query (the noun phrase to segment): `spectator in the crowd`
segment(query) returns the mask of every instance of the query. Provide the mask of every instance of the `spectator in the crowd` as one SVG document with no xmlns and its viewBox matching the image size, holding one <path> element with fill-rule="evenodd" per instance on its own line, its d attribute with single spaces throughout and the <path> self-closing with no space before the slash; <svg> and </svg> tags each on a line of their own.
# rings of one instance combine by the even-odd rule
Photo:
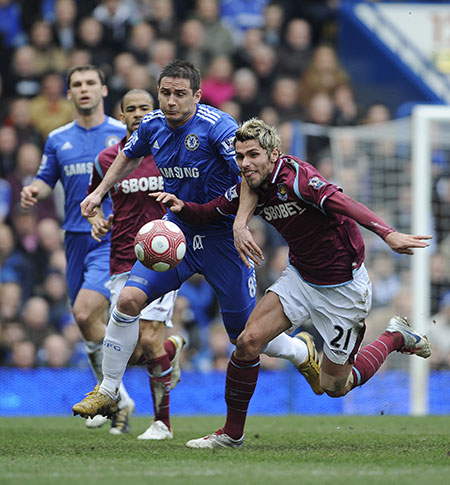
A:
<svg viewBox="0 0 450 485">
<path fill-rule="evenodd" d="M 127 90 L 128 83 L 127 79 L 129 75 L 138 64 L 135 56 L 130 52 L 123 52 L 114 57 L 113 64 L 113 70 L 111 75 L 108 80 L 108 103 L 110 107 L 115 107 L 120 101 Z M 117 116 L 113 116 L 118 119 Z"/>
<path fill-rule="evenodd" d="M 151 61 L 148 67 L 149 73 L 154 79 L 158 79 L 163 67 L 171 61 L 175 59 L 176 55 L 176 45 L 174 41 L 167 39 L 160 39 L 156 40 L 151 48 Z"/>
<path fill-rule="evenodd" d="M 220 109 L 231 116 L 238 122 L 244 121 L 243 120 L 242 113 L 241 104 L 234 99 L 230 99 L 230 100 L 224 102 L 219 106 L 219 110 Z"/>
<path fill-rule="evenodd" d="M 11 191 L 11 206 L 16 207 L 20 201 L 20 193 L 23 187 L 31 182 L 40 164 L 42 151 L 39 147 L 32 143 L 24 143 L 19 148 L 17 152 L 16 163 L 14 171 L 6 178 L 10 185 Z M 37 208 L 36 212 L 38 219 L 45 217 L 56 217 L 56 211 L 53 198 L 48 198 L 41 207 Z"/>
<path fill-rule="evenodd" d="M 23 45 L 15 50 L 12 57 L 11 67 L 7 76 L 4 80 L 4 85 L 5 95 L 10 98 L 16 97 L 20 96 L 30 98 L 37 95 L 40 91 L 40 78 L 38 74 L 34 49 L 28 45 Z"/>
<path fill-rule="evenodd" d="M 303 111 L 298 101 L 297 84 L 295 79 L 287 77 L 279 77 L 273 84 L 272 97 L 271 95 L 272 104 L 278 114 L 280 124 L 281 123 L 287 121 L 301 120 L 304 116 Z"/>
<path fill-rule="evenodd" d="M 9 365 L 9 360 L 11 356 L 12 349 L 15 343 L 21 341 L 26 340 L 27 336 L 23 325 L 20 321 L 16 320 L 8 320 L 0 324 L 0 366 Z M 1 287 L 0 290 L 1 293 Z"/>
<path fill-rule="evenodd" d="M 76 48 L 70 52 L 68 56 L 68 69 L 72 68 L 79 65 L 92 64 L 92 57 L 91 53 L 88 49 L 80 48 Z"/>
<path fill-rule="evenodd" d="M 273 48 L 264 44 L 260 44 L 253 49 L 251 55 L 251 68 L 257 77 L 258 81 L 258 89 L 259 95 L 262 100 L 269 99 L 272 91 L 272 89 L 276 74 L 276 54 Z"/>
<path fill-rule="evenodd" d="M 201 84 L 202 94 L 202 102 L 212 105 L 219 108 L 223 103 L 232 99 L 235 93 L 235 88 L 233 82 L 232 75 L 233 67 L 229 57 L 223 55 L 219 55 L 212 60 L 206 75 L 203 79 Z"/>
<path fill-rule="evenodd" d="M 77 18 L 77 5 L 75 0 L 56 0 L 54 7 L 54 19 L 52 25 L 52 30 L 55 43 L 67 52 L 69 52 L 75 48 L 76 44 Z"/>
<path fill-rule="evenodd" d="M 282 47 L 277 52 L 277 71 L 282 75 L 293 77 L 298 79 L 304 73 L 312 58 L 313 49 L 311 35 L 311 29 L 309 24 L 305 19 L 295 18 L 288 22 L 283 39 Z"/>
<path fill-rule="evenodd" d="M 48 367 L 59 368 L 69 367 L 72 351 L 67 341 L 61 334 L 55 333 L 50 333 L 44 340 L 38 354 L 41 364 Z"/>
<path fill-rule="evenodd" d="M 22 319 L 25 326 L 26 333 L 37 348 L 41 347 L 46 337 L 51 333 L 55 331 L 55 328 L 50 325 L 49 317 L 50 315 L 50 310 L 48 302 L 43 298 L 38 296 L 34 296 L 25 301 L 22 313 Z"/>
<path fill-rule="evenodd" d="M 210 54 L 206 48 L 204 27 L 200 21 L 195 19 L 190 19 L 183 22 L 181 26 L 177 52 L 177 57 L 188 61 L 195 65 L 203 74 L 210 62 Z"/>
<path fill-rule="evenodd" d="M 15 129 L 11 126 L 4 125 L 0 127 L 0 177 L 5 177 L 13 171 L 15 164 L 15 153 L 17 149 L 19 143 L 17 133 Z"/>
<path fill-rule="evenodd" d="M 285 19 L 284 11 L 282 5 L 277 3 L 269 3 L 264 9 L 264 24 L 262 29 L 264 42 L 274 48 L 278 48 L 282 43 L 284 21 Z"/>
<path fill-rule="evenodd" d="M 157 38 L 176 39 L 179 32 L 179 26 L 178 21 L 174 7 L 173 0 L 152 0 L 152 7 L 149 11 L 151 16 L 145 19 L 155 28 Z"/>
<path fill-rule="evenodd" d="M 103 24 L 93 17 L 86 17 L 81 20 L 78 27 L 77 38 L 77 47 L 79 48 L 88 50 L 91 57 L 92 63 L 104 71 L 107 76 L 111 73 L 111 66 L 112 51 L 111 47 L 104 42 L 104 29 Z"/>
<path fill-rule="evenodd" d="M 232 99 L 240 105 L 241 115 L 241 119 L 245 120 L 255 116 L 258 114 L 262 106 L 262 100 L 259 94 L 259 88 L 257 78 L 253 71 L 247 68 L 242 68 L 234 72 L 233 80 L 235 91 L 235 95 Z"/>
<path fill-rule="evenodd" d="M 36 346 L 32 341 L 28 340 L 22 340 L 24 341 L 15 342 L 12 349 L 9 361 L 9 365 L 12 367 L 16 367 L 20 369 L 30 369 L 36 367 Z"/>
<path fill-rule="evenodd" d="M 3 39 L 2 41 L 8 49 L 12 49 L 24 44 L 26 41 L 26 36 L 23 27 L 21 17 L 21 10 L 18 2 L 11 0 L 0 0 L 0 34 Z"/>
<path fill-rule="evenodd" d="M 53 33 L 50 24 L 43 20 L 37 20 L 31 25 L 30 36 L 30 45 L 33 49 L 35 58 L 36 70 L 37 74 L 41 76 L 46 72 L 51 70 L 61 73 L 67 68 L 67 55 L 66 51 L 57 45 L 53 38 Z"/>
<path fill-rule="evenodd" d="M 220 55 L 229 55 L 233 54 L 235 47 L 230 31 L 223 24 L 219 14 L 219 0 L 196 0 L 193 17 L 202 23 L 204 31 L 204 46 L 210 56 L 213 57 Z"/>
<path fill-rule="evenodd" d="M 2 272 L 2 268 L 4 264 L 13 252 L 15 245 L 15 240 L 14 235 L 12 229 L 10 225 L 0 221 L 0 276 Z M 2 281 L 0 277 L 0 284 Z"/>
<path fill-rule="evenodd" d="M 315 49 L 310 63 L 300 78 L 299 89 L 299 98 L 302 105 L 306 107 L 313 96 L 318 93 L 325 93 L 331 96 L 337 86 L 349 81 L 349 77 L 345 70 L 340 65 L 335 49 L 330 45 L 320 45 Z"/>
<path fill-rule="evenodd" d="M 433 198 L 433 213 L 436 223 L 435 222 L 437 241 L 439 243 L 445 240 L 449 235 L 450 205 L 450 164 L 444 174 L 438 177 L 434 185 Z"/>
<path fill-rule="evenodd" d="M 233 36 L 234 41 L 236 45 L 242 45 L 246 31 L 250 29 L 261 29 L 264 24 L 264 9 L 268 2 L 268 0 L 255 0 L 251 1 L 245 0 L 221 0 L 221 15 L 222 21 L 227 28 L 229 28 Z"/>
<path fill-rule="evenodd" d="M 258 118 L 262 119 L 265 123 L 274 126 L 279 126 L 280 122 L 280 117 L 278 111 L 278 109 L 273 105 L 268 104 L 262 107 L 258 115 Z"/>
<path fill-rule="evenodd" d="M 325 92 L 318 92 L 312 96 L 307 106 L 306 117 L 306 121 L 324 127 L 332 126 L 334 122 L 335 107 L 331 97 Z M 307 160 L 311 163 L 316 163 L 323 155 L 329 151 L 330 147 L 330 140 L 328 134 L 324 131 L 322 134 L 319 129 L 316 133 L 307 135 L 306 139 L 307 155 Z"/>
<path fill-rule="evenodd" d="M 0 287 L 0 320 L 7 321 L 19 318 L 23 301 L 21 279 L 18 278 L 17 281 L 4 281 L 4 273 L 2 270 L 2 279 Z"/>
<path fill-rule="evenodd" d="M 433 314 L 439 312 L 439 306 L 444 295 L 445 294 L 450 291 L 450 260 L 440 249 L 432 255 L 430 259 L 431 296 L 430 300 L 431 312 Z"/>
<path fill-rule="evenodd" d="M 390 111 L 387 105 L 381 102 L 375 102 L 368 107 L 362 120 L 362 124 L 373 124 L 386 122 L 392 119 Z"/>
<path fill-rule="evenodd" d="M 49 255 L 60 249 L 63 249 L 64 245 L 64 236 L 63 231 L 59 222 L 53 218 L 44 218 L 39 221 L 37 228 L 37 233 L 40 247 L 46 251 L 48 255 Z"/>
<path fill-rule="evenodd" d="M 372 300 L 372 307 L 375 308 L 381 307 L 389 305 L 396 295 L 400 288 L 402 283 L 399 275 L 395 267 L 395 261 L 392 255 L 385 251 L 378 251 L 371 260 L 369 271 L 373 287 Z"/>
<path fill-rule="evenodd" d="M 232 349 L 232 345 L 230 344 L 228 336 L 222 323 L 218 322 L 216 323 L 211 323 L 208 328 L 208 341 L 207 345 L 209 362 L 210 368 L 215 370 L 226 371 L 231 353 Z"/>
<path fill-rule="evenodd" d="M 336 110 L 336 116 L 335 123 L 339 126 L 343 126 L 356 125 L 361 117 L 361 111 L 354 97 L 354 93 L 349 83 L 345 83 L 337 86 L 333 93 L 333 99 Z"/>
<path fill-rule="evenodd" d="M 30 101 L 30 108 L 31 120 L 33 124 L 39 131 L 43 138 L 45 139 L 51 131 L 68 123 L 73 120 L 73 107 L 63 94 L 64 92 L 64 82 L 60 74 L 56 72 L 48 72 L 43 76 L 41 84 L 42 86 L 41 93 Z"/>
<path fill-rule="evenodd" d="M 450 290 L 443 294 L 439 302 L 438 311 L 432 315 L 430 324 L 429 337 L 433 347 L 433 351 L 431 357 L 431 364 L 434 369 L 448 369 L 450 366 Z"/>
<path fill-rule="evenodd" d="M 4 124 L 11 126 L 15 129 L 18 139 L 18 144 L 29 143 L 33 143 L 41 147 L 43 146 L 43 138 L 32 122 L 30 100 L 24 97 L 19 97 L 12 100 L 9 106 L 8 115 L 4 120 Z"/>
<path fill-rule="evenodd" d="M 130 34 L 125 45 L 125 51 L 123 55 L 130 54 L 134 57 L 139 64 L 148 64 L 151 60 L 150 53 L 152 44 L 156 39 L 155 30 L 147 21 L 140 21 L 131 27 Z"/>
<path fill-rule="evenodd" d="M 127 40 L 132 21 L 132 11 L 127 3 L 119 0 L 101 0 L 93 12 L 93 17 L 103 24 L 104 30 L 104 42 L 115 52 L 123 49 L 124 44 Z"/>
<path fill-rule="evenodd" d="M 252 53 L 256 47 L 263 43 L 263 33 L 261 29 L 250 29 L 245 32 L 243 44 L 238 47 L 235 51 L 233 58 L 233 64 L 237 70 L 238 69 L 244 67 L 250 68 L 252 57 Z"/>
<path fill-rule="evenodd" d="M 54 328 L 57 328 L 60 332 L 69 323 L 73 323 L 73 315 L 69 307 L 67 295 L 67 289 L 64 276 L 60 271 L 50 269 L 43 282 L 42 289 L 42 295 L 49 304 L 50 307 L 49 320 L 52 324 Z"/>
</svg>

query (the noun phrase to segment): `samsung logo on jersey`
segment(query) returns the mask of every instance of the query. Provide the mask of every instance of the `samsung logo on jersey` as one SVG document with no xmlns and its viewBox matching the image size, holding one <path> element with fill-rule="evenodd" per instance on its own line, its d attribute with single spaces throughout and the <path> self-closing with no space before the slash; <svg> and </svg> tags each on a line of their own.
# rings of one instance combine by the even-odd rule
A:
<svg viewBox="0 0 450 485">
<path fill-rule="evenodd" d="M 93 163 L 91 162 L 79 162 L 81 163 L 76 163 L 65 165 L 64 168 L 65 175 L 68 177 L 75 175 L 78 175 L 91 174 L 93 169 Z"/>
<path fill-rule="evenodd" d="M 270 221 L 278 219 L 282 219 L 297 215 L 302 213 L 307 209 L 302 207 L 296 202 L 286 202 L 286 203 L 273 206 L 268 206 L 264 207 L 261 214 L 266 221 Z"/>
<path fill-rule="evenodd" d="M 145 191 L 143 192 L 154 191 L 161 191 L 164 189 L 163 178 L 160 176 L 149 176 L 151 177 L 132 178 L 123 180 L 120 184 L 122 189 L 122 192 L 126 194 L 131 193 L 135 193 L 139 191 Z"/>
<path fill-rule="evenodd" d="M 199 172 L 198 168 L 194 167 L 170 167 L 168 168 L 158 167 L 160 171 L 165 178 L 180 178 L 178 179 L 187 178 L 199 178 Z"/>
</svg>

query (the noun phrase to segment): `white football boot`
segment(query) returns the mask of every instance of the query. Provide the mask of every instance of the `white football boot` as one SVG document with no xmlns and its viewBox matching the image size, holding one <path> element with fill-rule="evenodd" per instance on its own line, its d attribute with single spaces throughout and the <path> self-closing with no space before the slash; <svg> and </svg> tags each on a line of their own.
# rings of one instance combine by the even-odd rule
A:
<svg viewBox="0 0 450 485">
<path fill-rule="evenodd" d="M 172 430 L 167 427 L 163 421 L 158 420 L 153 422 L 149 428 L 143 433 L 136 438 L 142 440 L 160 440 L 171 439 L 173 438 L 173 434 Z"/>
<path fill-rule="evenodd" d="M 229 436 L 220 429 L 214 433 L 201 438 L 191 440 L 186 443 L 186 446 L 192 448 L 210 448 L 208 449 L 217 448 L 239 448 L 243 446 L 244 442 L 244 435 L 239 439 L 234 439 Z"/>
<path fill-rule="evenodd" d="M 420 356 L 418 357 L 428 358 L 431 354 L 431 345 L 427 337 L 420 334 L 413 330 L 406 318 L 399 316 L 393 316 L 390 320 L 386 329 L 387 332 L 393 333 L 398 332 L 402 334 L 404 341 L 403 347 L 398 351 L 405 354 L 412 354 Z"/>
</svg>

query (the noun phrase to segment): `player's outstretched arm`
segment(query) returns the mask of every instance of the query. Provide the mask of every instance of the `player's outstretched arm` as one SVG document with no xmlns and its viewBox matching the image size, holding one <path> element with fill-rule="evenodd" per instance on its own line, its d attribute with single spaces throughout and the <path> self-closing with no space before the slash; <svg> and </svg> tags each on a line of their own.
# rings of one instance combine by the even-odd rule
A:
<svg viewBox="0 0 450 485">
<path fill-rule="evenodd" d="M 95 190 L 86 197 L 80 204 L 82 216 L 86 218 L 94 217 L 96 213 L 96 209 L 99 207 L 104 196 L 114 185 L 122 180 L 138 166 L 139 166 L 143 158 L 133 159 L 127 158 L 125 154 L 121 150 L 111 166 L 106 173 L 102 181 Z"/>
<path fill-rule="evenodd" d="M 251 190 L 244 179 L 241 182 L 241 187 L 239 201 L 239 206 L 233 226 L 234 244 L 240 258 L 246 265 L 249 269 L 251 266 L 248 259 L 252 260 L 255 264 L 260 265 L 264 257 L 262 251 L 254 240 L 252 235 L 247 226 L 253 214 L 256 207 L 258 198 L 256 193 Z"/>
<path fill-rule="evenodd" d="M 403 233 L 395 232 L 391 232 L 386 236 L 385 240 L 392 250 L 398 253 L 403 254 L 408 254 L 412 256 L 413 252 L 412 248 L 424 248 L 430 245 L 426 240 L 432 239 L 432 235 L 412 235 Z"/>
<path fill-rule="evenodd" d="M 183 201 L 178 198 L 173 194 L 165 192 L 155 192 L 147 194 L 151 197 L 155 199 L 155 201 L 162 203 L 167 207 L 174 213 L 178 213 L 182 210 L 185 205 Z"/>
<path fill-rule="evenodd" d="M 21 191 L 20 198 L 21 205 L 23 209 L 28 209 L 35 205 L 38 201 L 43 200 L 50 196 L 52 192 L 53 188 L 40 179 L 36 179 L 29 185 L 23 187 Z"/>
</svg>

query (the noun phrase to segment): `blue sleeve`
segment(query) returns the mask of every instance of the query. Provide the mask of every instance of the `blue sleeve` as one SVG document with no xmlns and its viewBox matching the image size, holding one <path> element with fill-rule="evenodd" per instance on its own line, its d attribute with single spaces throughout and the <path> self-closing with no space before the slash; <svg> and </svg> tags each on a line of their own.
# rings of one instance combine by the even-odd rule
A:
<svg viewBox="0 0 450 485">
<path fill-rule="evenodd" d="M 237 123 L 235 121 L 231 116 L 224 114 L 214 126 L 214 127 L 210 132 L 210 138 L 209 140 L 212 146 L 214 146 L 221 156 L 227 163 L 233 174 L 239 174 L 240 171 L 237 164 L 236 160 L 234 144 L 235 133 L 238 127 Z"/>
<path fill-rule="evenodd" d="M 56 152 L 56 148 L 53 143 L 52 138 L 48 138 L 46 142 L 39 169 L 37 173 L 35 178 L 43 181 L 50 186 L 54 188 L 60 176 L 59 165 Z"/>
<path fill-rule="evenodd" d="M 150 136 L 150 132 L 151 118 L 147 115 L 142 119 L 140 124 L 138 128 L 131 136 L 124 147 L 123 151 L 127 158 L 138 158 L 143 157 L 151 153 Z"/>
</svg>

